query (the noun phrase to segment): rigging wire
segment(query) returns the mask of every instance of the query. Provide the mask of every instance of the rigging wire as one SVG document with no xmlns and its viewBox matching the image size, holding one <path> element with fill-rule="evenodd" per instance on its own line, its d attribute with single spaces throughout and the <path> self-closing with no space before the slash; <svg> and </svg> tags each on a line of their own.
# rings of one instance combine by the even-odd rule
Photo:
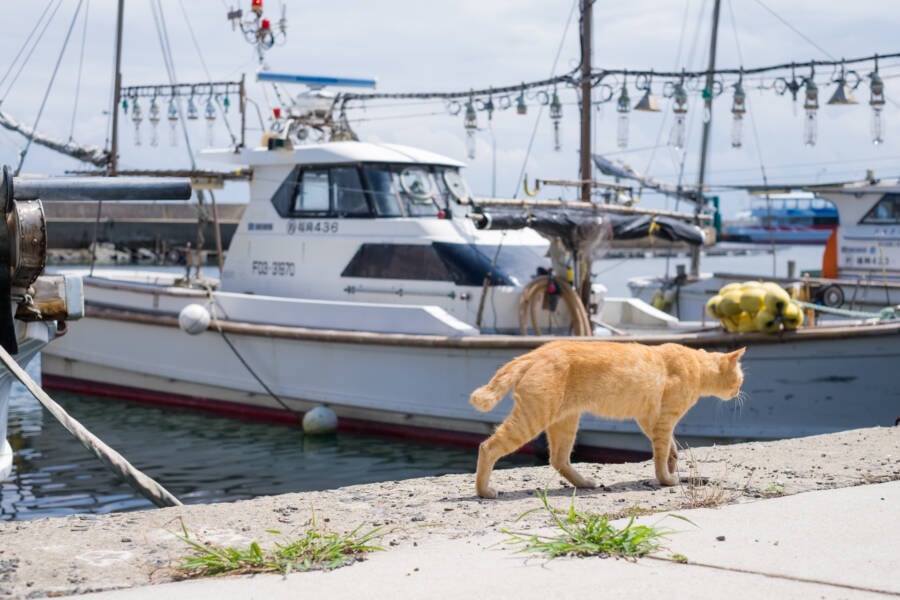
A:
<svg viewBox="0 0 900 600">
<path fill-rule="evenodd" d="M 759 160 L 759 166 L 764 187 L 768 189 L 768 179 L 755 117 L 753 112 L 750 108 L 752 94 L 748 94 L 745 99 L 749 119 Z M 735 40 L 738 59 L 740 63 L 743 63 L 743 59 L 733 6 L 731 1 L 729 0 L 727 4 Z M 772 261 L 772 277 L 776 277 L 776 256 L 775 247 L 774 230 L 770 230 L 770 237 Z M 766 204 L 771 210 L 771 200 L 768 190 L 765 195 Z M 761 5 L 765 7 L 760 0 L 756 0 Z"/>
<path fill-rule="evenodd" d="M 169 78 L 171 85 L 175 85 L 177 79 L 174 64 L 173 55 L 160 0 L 156 0 L 156 2 L 151 4 L 153 11 L 153 15 L 156 26 L 158 38 L 160 42 L 164 62 Z M 181 126 L 182 132 L 192 169 L 197 169 L 196 161 L 188 133 L 184 112 L 181 108 L 179 101 L 178 119 Z"/>
<path fill-rule="evenodd" d="M 31 130 L 36 132 L 44 110 L 61 63 L 64 56 L 72 32 L 77 21 L 84 0 L 79 0 L 72 20 L 68 29 L 46 90 L 33 125 Z M 14 176 L 19 175 L 25 159 L 33 141 L 33 137 L 29 137 L 26 145 L 20 154 L 20 158 L 17 166 L 14 172 Z"/>
<path fill-rule="evenodd" d="M 81 82 L 83 68 L 89 12 L 90 10 L 90 0 L 88 0 L 85 8 L 82 37 L 76 82 L 75 94 L 73 101 L 73 108 L 68 141 L 72 142 L 74 139 L 74 131 L 80 94 Z"/>
<path fill-rule="evenodd" d="M 661 122 L 654 145 L 651 147 L 651 151 L 644 170 L 645 173 L 650 172 L 655 159 L 656 151 L 661 145 L 661 139 L 667 127 L 672 100 L 670 98 L 664 111 Z M 685 3 L 685 8 L 682 19 L 681 33 L 679 39 L 675 62 L 676 66 L 680 64 L 686 30 L 686 26 L 690 5 L 690 0 Z"/>
<path fill-rule="evenodd" d="M 180 7 L 193 44 L 207 79 L 211 84 L 213 80 L 203 55 L 201 47 L 199 43 L 184 5 L 183 0 L 179 0 Z M 218 98 L 216 98 L 216 105 L 234 146 L 238 142 L 228 120 L 224 108 Z"/>
<path fill-rule="evenodd" d="M 11 90 L 18 78 L 21 74 L 47 30 L 47 29 L 61 6 L 63 0 L 57 0 L 57 3 L 52 13 L 44 24 L 42 29 L 38 37 L 34 42 L 18 69 L 15 75 L 7 87 L 6 91 L 0 99 L 0 104 L 4 100 Z M 32 31 L 16 58 L 10 66 L 10 71 L 15 63 L 19 57 L 31 38 L 46 13 L 46 9 Z M 9 73 L 2 78 L 5 81 Z"/>
<path fill-rule="evenodd" d="M 512 197 L 516 199 L 524 181 L 525 170 L 527 169 L 527 164 L 533 145 L 543 111 L 545 105 L 541 104 L 538 110 L 527 149 L 524 157 L 522 167 L 516 185 L 515 191 Z M 566 21 L 566 25 L 556 53 L 550 73 L 553 74 L 556 70 L 571 23 L 574 12 L 577 7 L 580 0 L 573 0 L 572 7 Z"/>
<path fill-rule="evenodd" d="M 760 0 L 753 0 L 759 5 L 767 11 L 784 25 L 819 51 L 833 60 L 835 59 L 835 57 L 791 24 Z"/>
</svg>

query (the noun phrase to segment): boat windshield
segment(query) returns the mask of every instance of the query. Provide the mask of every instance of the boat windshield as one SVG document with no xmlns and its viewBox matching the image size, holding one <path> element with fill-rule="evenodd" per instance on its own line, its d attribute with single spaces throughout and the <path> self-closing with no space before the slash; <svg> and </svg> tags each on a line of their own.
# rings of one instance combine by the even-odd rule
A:
<svg viewBox="0 0 900 600">
<path fill-rule="evenodd" d="M 862 224 L 876 224 L 880 225 L 889 224 L 900 224 L 900 194 L 889 193 L 884 195 L 880 201 L 864 216 L 860 222 Z"/>
<path fill-rule="evenodd" d="M 368 165 L 363 168 L 375 205 L 376 215 L 382 217 L 403 217 L 436 216 L 439 208 L 436 202 L 438 191 L 433 175 L 426 167 L 398 165 Z"/>
<path fill-rule="evenodd" d="M 297 165 L 285 179 L 272 196 L 271 201 L 279 215 L 286 218 L 311 218 L 434 217 L 462 199 L 469 197 L 469 191 L 458 169 L 442 166 L 398 164 L 364 164 L 360 165 Z"/>
</svg>

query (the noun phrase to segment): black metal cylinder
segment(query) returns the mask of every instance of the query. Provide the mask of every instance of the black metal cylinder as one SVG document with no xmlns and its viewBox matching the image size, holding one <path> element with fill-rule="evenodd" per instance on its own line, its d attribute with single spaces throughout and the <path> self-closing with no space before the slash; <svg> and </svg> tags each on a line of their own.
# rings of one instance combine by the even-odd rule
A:
<svg viewBox="0 0 900 600">
<path fill-rule="evenodd" d="M 66 177 L 30 178 L 14 177 L 12 187 L 15 200 L 65 201 L 80 200 L 184 200 L 190 199 L 192 191 L 189 179 L 164 179 L 145 177 L 124 178 Z"/>
</svg>

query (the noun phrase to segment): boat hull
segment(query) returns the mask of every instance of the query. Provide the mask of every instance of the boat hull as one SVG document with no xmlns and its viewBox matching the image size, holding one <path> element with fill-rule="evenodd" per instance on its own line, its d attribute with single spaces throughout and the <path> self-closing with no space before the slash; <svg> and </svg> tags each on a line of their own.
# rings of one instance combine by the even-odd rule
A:
<svg viewBox="0 0 900 600">
<path fill-rule="evenodd" d="M 19 349 L 18 353 L 13 357 L 21 367 L 25 368 L 45 345 L 56 336 L 57 327 L 56 322 L 34 322 L 26 323 L 19 321 L 15 321 L 16 332 Z M 11 391 L 15 378 L 11 371 L 4 366 L 0 366 L 0 482 L 8 477 L 12 469 L 13 452 L 7 438 L 8 432 L 8 414 L 11 398 Z"/>
<path fill-rule="evenodd" d="M 46 349 L 42 363 L 46 385 L 147 402 L 205 408 L 248 418 L 294 419 L 317 403 L 333 408 L 345 428 L 475 444 L 491 433 L 512 407 L 508 397 L 493 411 L 482 414 L 467 403 L 471 391 L 487 382 L 500 365 L 552 338 L 488 335 L 465 336 L 384 334 L 264 325 L 222 320 L 197 336 L 179 330 L 175 314 L 88 305 L 86 318 L 70 326 L 70 334 Z M 651 343 L 678 342 L 715 350 L 731 350 L 748 344 L 743 404 L 704 397 L 684 418 L 675 432 L 680 442 L 695 445 L 812 435 L 860 427 L 893 424 L 900 400 L 890 369 L 900 361 L 900 324 L 847 331 L 812 330 L 776 337 L 716 333 L 627 336 L 613 339 Z M 578 445 L 588 450 L 649 453 L 650 445 L 634 423 L 583 416 Z M 155 306 L 167 304 L 156 295 Z"/>
</svg>

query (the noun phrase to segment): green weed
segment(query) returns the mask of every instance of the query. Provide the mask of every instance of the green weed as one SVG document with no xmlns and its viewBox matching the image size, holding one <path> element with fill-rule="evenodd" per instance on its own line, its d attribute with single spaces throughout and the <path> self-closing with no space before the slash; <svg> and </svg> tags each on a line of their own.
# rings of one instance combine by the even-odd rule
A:
<svg viewBox="0 0 900 600">
<path fill-rule="evenodd" d="M 588 556 L 637 558 L 658 550 L 661 546 L 660 541 L 671 533 L 670 530 L 634 524 L 636 515 L 632 514 L 628 523 L 620 529 L 610 523 L 610 516 L 576 511 L 574 493 L 568 511 L 559 511 L 550 506 L 545 492 L 537 492 L 544 509 L 548 512 L 561 533 L 553 536 L 524 535 L 504 530 L 510 537 L 507 541 L 512 544 L 521 546 L 519 552 L 543 554 L 551 558 L 563 556 Z M 534 511 L 538 508 L 524 513 L 519 519 Z M 684 517 L 672 516 L 687 521 Z"/>
<path fill-rule="evenodd" d="M 362 525 L 344 535 L 325 531 L 312 519 L 307 530 L 297 539 L 288 543 L 276 543 L 273 549 L 265 550 L 254 540 L 246 550 L 216 545 L 191 538 L 186 528 L 182 522 L 182 534 L 174 534 L 193 549 L 195 554 L 184 559 L 178 570 L 187 577 L 200 577 L 226 574 L 279 573 L 286 575 L 292 572 L 322 569 L 334 569 L 361 560 L 365 554 L 384 549 L 371 543 L 383 535 L 380 527 L 361 533 Z M 276 530 L 266 530 L 272 534 L 281 534 Z"/>
</svg>

